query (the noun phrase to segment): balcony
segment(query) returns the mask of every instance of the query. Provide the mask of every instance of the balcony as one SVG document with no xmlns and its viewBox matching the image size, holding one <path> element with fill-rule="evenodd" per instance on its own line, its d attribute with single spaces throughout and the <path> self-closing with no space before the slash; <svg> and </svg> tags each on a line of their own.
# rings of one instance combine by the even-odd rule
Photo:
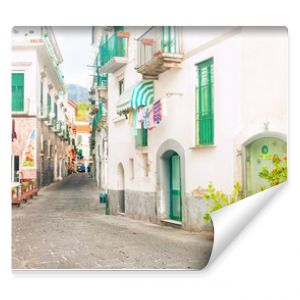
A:
<svg viewBox="0 0 300 300">
<path fill-rule="evenodd" d="M 137 39 L 137 63 L 136 70 L 143 75 L 143 79 L 148 80 L 158 79 L 160 74 L 170 69 L 180 67 L 183 57 L 181 49 L 181 32 L 180 27 L 172 26 L 163 26 L 161 27 L 152 27 Z"/>
<path fill-rule="evenodd" d="M 53 127 L 53 131 L 58 135 L 61 130 L 61 121 L 57 121 L 59 122 L 56 122 L 55 126 Z"/>
<path fill-rule="evenodd" d="M 113 73 L 119 69 L 127 63 L 128 59 L 127 60 L 128 37 L 122 32 L 115 32 L 101 44 L 99 48 L 100 58 L 100 64 L 99 73 Z"/>
<path fill-rule="evenodd" d="M 59 61 L 55 53 L 52 43 L 51 43 L 47 34 L 46 33 L 43 37 L 43 41 L 46 48 L 51 61 L 53 67 L 55 71 L 56 75 L 62 86 L 65 86 L 64 80 L 64 76 L 63 76 L 59 65 Z"/>
<path fill-rule="evenodd" d="M 57 135 L 62 138 L 64 137 L 65 133 L 65 125 L 61 120 L 59 127 L 60 127 L 58 132 Z"/>
<path fill-rule="evenodd" d="M 94 115 L 98 112 L 99 108 L 98 110 L 98 105 L 94 104 L 91 104 L 91 106 L 89 114 L 92 115 Z"/>
<path fill-rule="evenodd" d="M 100 89 L 105 89 L 106 91 L 108 84 L 108 74 L 102 74 L 98 73 L 96 76 L 96 83 L 98 91 Z"/>
<path fill-rule="evenodd" d="M 48 127 L 53 127 L 56 123 L 56 117 L 54 113 L 50 111 L 49 113 L 49 109 L 48 108 L 47 117 L 48 118 L 44 119 L 44 124 Z"/>
<path fill-rule="evenodd" d="M 97 73 L 96 79 L 96 83 L 97 89 L 98 98 L 105 99 L 107 99 L 107 95 L 108 81 L 108 74 L 103 74 Z"/>
</svg>

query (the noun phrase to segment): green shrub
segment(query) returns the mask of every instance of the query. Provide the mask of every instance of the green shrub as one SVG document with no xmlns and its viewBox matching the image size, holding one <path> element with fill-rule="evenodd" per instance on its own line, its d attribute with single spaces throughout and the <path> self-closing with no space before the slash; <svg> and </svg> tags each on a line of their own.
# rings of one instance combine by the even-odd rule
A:
<svg viewBox="0 0 300 300">
<path fill-rule="evenodd" d="M 265 165 L 262 166 L 262 170 L 259 172 L 259 176 L 267 181 L 269 185 L 269 187 L 275 186 L 286 181 L 287 179 L 287 159 L 286 155 L 282 158 L 280 158 L 280 156 L 276 154 L 262 154 L 261 157 L 266 160 L 271 161 L 272 161 L 273 165 L 273 166 L 272 170 L 268 170 L 267 166 Z M 267 187 L 263 186 L 262 185 L 261 190 L 265 190 Z"/>
<path fill-rule="evenodd" d="M 230 196 L 227 195 L 223 192 L 215 189 L 215 188 L 212 183 L 209 183 L 207 189 L 206 193 L 204 194 L 204 198 L 208 203 L 209 201 L 208 208 L 208 213 L 204 214 L 203 219 L 206 221 L 211 221 L 211 217 L 210 213 L 220 209 L 231 204 L 241 200 L 240 194 L 241 186 L 239 182 L 237 182 L 234 186 L 232 193 Z"/>
</svg>

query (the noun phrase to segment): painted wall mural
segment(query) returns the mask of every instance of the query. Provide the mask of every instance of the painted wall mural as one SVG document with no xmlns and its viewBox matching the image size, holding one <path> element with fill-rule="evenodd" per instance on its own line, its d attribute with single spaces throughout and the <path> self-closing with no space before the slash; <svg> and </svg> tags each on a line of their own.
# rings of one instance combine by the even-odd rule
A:
<svg viewBox="0 0 300 300">
<path fill-rule="evenodd" d="M 21 164 L 23 168 L 35 168 L 36 160 L 35 161 L 36 153 L 36 130 L 34 129 L 33 128 L 29 136 L 24 150 L 22 156 L 22 160 Z"/>
<path fill-rule="evenodd" d="M 20 168 L 19 172 L 20 176 L 20 179 L 36 179 L 37 167 L 36 155 L 37 151 L 37 143 L 36 138 L 37 140 L 36 127 L 36 120 L 33 118 L 15 118 L 15 130 L 17 134 L 17 138 L 12 142 L 12 155 L 19 156 L 20 162 Z"/>
</svg>

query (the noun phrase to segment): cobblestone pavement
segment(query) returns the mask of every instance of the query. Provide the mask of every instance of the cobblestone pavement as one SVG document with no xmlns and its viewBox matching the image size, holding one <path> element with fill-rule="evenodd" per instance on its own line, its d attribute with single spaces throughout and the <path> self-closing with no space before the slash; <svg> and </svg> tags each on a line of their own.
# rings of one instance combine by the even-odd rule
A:
<svg viewBox="0 0 300 300">
<path fill-rule="evenodd" d="M 12 209 L 12 269 L 105 269 L 109 268 L 124 269 L 158 269 L 162 268 L 173 269 L 201 269 L 206 265 L 211 252 L 212 240 L 202 234 L 189 232 L 174 228 L 137 221 L 121 216 L 109 216 L 104 214 L 104 206 L 97 201 L 99 192 L 93 180 L 82 174 L 75 174 L 42 190 L 37 197 L 27 203 Z"/>
</svg>

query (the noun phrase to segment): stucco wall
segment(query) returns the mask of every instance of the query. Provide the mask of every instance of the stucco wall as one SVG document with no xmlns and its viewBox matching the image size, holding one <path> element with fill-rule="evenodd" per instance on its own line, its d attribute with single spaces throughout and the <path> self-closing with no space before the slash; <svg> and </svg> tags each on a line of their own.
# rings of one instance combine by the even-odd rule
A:
<svg viewBox="0 0 300 300">
<path fill-rule="evenodd" d="M 120 162 L 124 165 L 125 181 L 125 190 L 148 193 L 160 192 L 160 188 L 157 179 L 158 168 L 156 155 L 159 148 L 166 140 L 172 139 L 182 146 L 185 163 L 185 170 L 183 175 L 185 179 L 185 191 L 183 197 L 183 223 L 188 224 L 186 228 L 204 227 L 197 217 L 206 210 L 200 199 L 198 204 L 193 203 L 192 191 L 198 187 L 205 188 L 211 180 L 218 188 L 229 194 L 236 180 L 242 180 L 241 151 L 244 142 L 252 135 L 266 131 L 265 122 L 269 122 L 268 130 L 287 134 L 287 35 L 284 29 L 273 31 L 262 29 L 258 31 L 250 29 L 239 29 L 226 28 L 211 30 L 196 27 L 192 34 L 196 37 L 188 43 L 183 38 L 183 48 L 189 53 L 182 62 L 182 67 L 164 72 L 155 83 L 155 99 L 166 98 L 168 113 L 167 118 L 156 128 L 148 132 L 148 147 L 144 149 L 136 149 L 134 143 L 134 136 L 126 118 L 116 118 L 116 105 L 118 101 L 118 80 L 125 74 L 125 89 L 131 86 L 140 80 L 141 76 L 134 71 L 135 61 L 132 57 L 126 66 L 114 74 L 109 75 L 108 107 L 109 117 L 109 163 L 108 167 L 109 189 L 117 191 L 117 167 Z M 215 144 L 210 147 L 195 148 L 195 87 L 197 83 L 197 71 L 196 64 L 212 57 L 214 58 L 214 100 Z M 148 153 L 149 174 L 145 176 L 142 153 Z M 130 177 L 131 171 L 130 158 L 134 160 L 134 178 Z"/>
</svg>

